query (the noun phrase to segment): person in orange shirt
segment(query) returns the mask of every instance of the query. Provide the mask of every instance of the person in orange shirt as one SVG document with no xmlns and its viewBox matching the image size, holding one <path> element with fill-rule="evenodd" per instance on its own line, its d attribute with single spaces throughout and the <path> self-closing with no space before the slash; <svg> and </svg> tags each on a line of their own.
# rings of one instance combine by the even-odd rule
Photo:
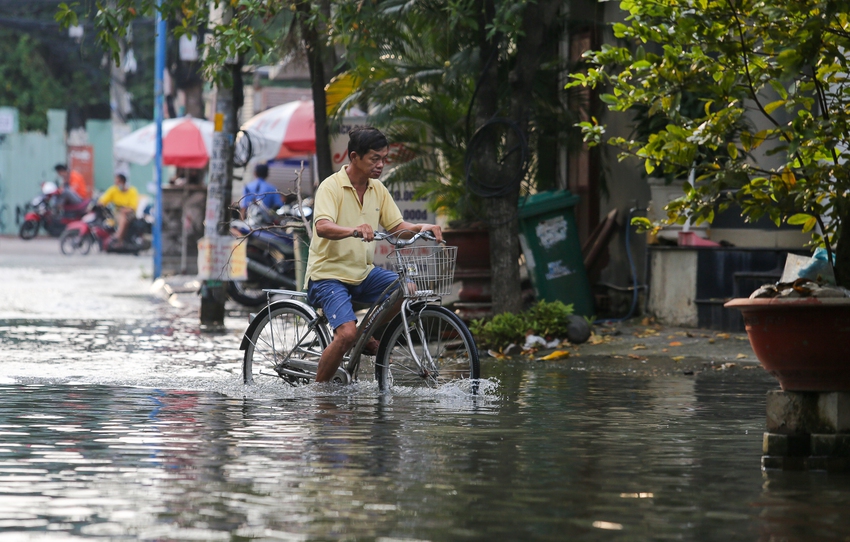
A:
<svg viewBox="0 0 850 542">
<path fill-rule="evenodd" d="M 64 185 L 69 187 L 83 200 L 88 200 L 92 196 L 91 191 L 83 175 L 76 171 L 70 170 L 63 164 L 59 164 L 55 166 L 55 170 L 58 176 L 62 178 Z"/>
</svg>

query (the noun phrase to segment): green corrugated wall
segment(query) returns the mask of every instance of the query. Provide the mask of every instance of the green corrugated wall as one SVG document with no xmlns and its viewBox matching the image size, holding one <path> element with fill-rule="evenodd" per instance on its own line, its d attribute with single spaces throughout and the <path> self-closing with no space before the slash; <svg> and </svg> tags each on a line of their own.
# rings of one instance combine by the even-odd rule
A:
<svg viewBox="0 0 850 542">
<path fill-rule="evenodd" d="M 22 207 L 39 193 L 42 181 L 56 181 L 54 165 L 66 162 L 65 128 L 66 124 L 66 112 L 62 110 L 49 110 L 47 114 L 48 118 L 48 134 L 33 132 L 7 134 L 0 137 L 0 214 L 0 219 L 3 223 L 2 234 L 13 234 L 17 232 L 15 207 Z"/>
</svg>

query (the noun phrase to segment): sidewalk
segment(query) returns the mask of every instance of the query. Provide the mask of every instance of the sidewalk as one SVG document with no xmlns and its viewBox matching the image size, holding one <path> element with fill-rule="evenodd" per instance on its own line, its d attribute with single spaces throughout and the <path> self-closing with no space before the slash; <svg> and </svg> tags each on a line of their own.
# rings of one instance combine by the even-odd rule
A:
<svg viewBox="0 0 850 542">
<path fill-rule="evenodd" d="M 610 370 L 648 372 L 655 374 L 692 373 L 709 370 L 748 370 L 760 367 L 745 333 L 734 333 L 659 325 L 648 318 L 636 318 L 624 323 L 594 326 L 594 334 L 586 344 L 558 349 L 571 354 L 565 359 L 597 369 L 606 368 Z M 535 361 L 552 351 L 544 351 L 535 355 Z M 541 363 L 559 363 L 555 360 Z"/>
</svg>

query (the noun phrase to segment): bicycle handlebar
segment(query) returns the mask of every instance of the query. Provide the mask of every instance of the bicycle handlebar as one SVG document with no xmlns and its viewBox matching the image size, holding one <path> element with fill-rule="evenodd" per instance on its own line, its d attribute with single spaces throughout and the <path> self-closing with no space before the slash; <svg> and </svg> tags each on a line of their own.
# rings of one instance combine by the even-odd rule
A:
<svg viewBox="0 0 850 542">
<path fill-rule="evenodd" d="M 431 231 L 421 231 L 416 233 L 408 239 L 403 239 L 399 236 L 403 233 L 414 233 L 408 230 L 400 230 L 391 234 L 388 233 L 376 232 L 374 236 L 375 240 L 385 240 L 397 247 L 401 247 L 413 244 L 416 241 L 421 238 L 434 241 L 436 238 Z M 445 240 L 443 240 L 441 244 L 445 244 Z"/>
</svg>

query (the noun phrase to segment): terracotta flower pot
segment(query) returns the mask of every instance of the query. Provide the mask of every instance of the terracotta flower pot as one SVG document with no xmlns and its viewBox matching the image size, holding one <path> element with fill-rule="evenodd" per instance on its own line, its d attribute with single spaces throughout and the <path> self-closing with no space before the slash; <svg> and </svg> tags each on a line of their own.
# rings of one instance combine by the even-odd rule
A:
<svg viewBox="0 0 850 542">
<path fill-rule="evenodd" d="M 485 229 L 469 228 L 471 229 L 449 229 L 444 231 L 443 235 L 448 245 L 458 247 L 458 252 L 455 275 L 455 279 L 461 281 L 462 285 L 459 295 L 460 300 L 464 302 L 489 303 L 492 299 L 490 287 L 491 277 L 489 232 Z"/>
<path fill-rule="evenodd" d="M 458 246 L 457 268 L 465 270 L 472 269 L 490 269 L 490 253 L 489 230 L 482 228 L 469 228 L 465 229 L 448 229 L 442 232 L 448 246 Z"/>
<path fill-rule="evenodd" d="M 733 299 L 724 305 L 741 311 L 752 348 L 764 368 L 777 378 L 784 391 L 850 391 L 850 304 L 850 298 L 773 298 L 769 299 Z"/>
</svg>

